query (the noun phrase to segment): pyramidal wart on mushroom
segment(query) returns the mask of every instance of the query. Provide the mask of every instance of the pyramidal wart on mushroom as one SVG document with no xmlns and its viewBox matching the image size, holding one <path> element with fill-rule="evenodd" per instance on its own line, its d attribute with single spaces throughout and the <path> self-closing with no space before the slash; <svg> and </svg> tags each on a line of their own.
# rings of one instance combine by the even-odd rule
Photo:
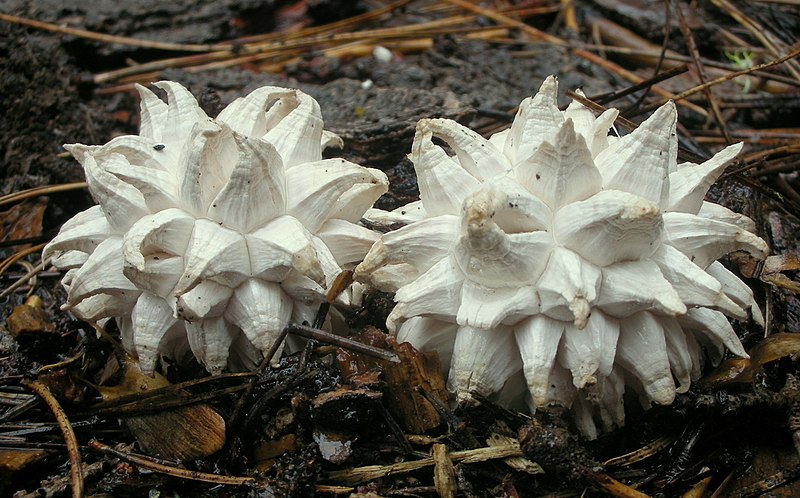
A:
<svg viewBox="0 0 800 498">
<path fill-rule="evenodd" d="M 677 163 L 676 110 L 672 101 L 664 105 L 632 133 L 620 138 L 608 134 L 618 112 L 612 108 L 599 116 L 575 101 L 563 113 L 556 105 L 556 78 L 548 77 L 535 96 L 522 101 L 511 128 L 486 139 L 451 120 L 431 119 L 419 121 L 410 157 L 418 177 L 420 200 L 389 213 L 371 209 L 368 219 L 408 224 L 382 236 L 355 271 L 358 279 L 395 294 L 397 303 L 386 324 L 401 340 L 440 352 L 449 367 L 448 387 L 464 402 L 474 392 L 508 401 L 526 390 L 532 408 L 556 404 L 573 409 L 578 427 L 591 438 L 597 434 L 596 421 L 606 430 L 624 424 L 623 392 L 629 384 L 649 402 L 669 404 L 699 376 L 705 353 L 718 362 L 726 349 L 739 356 L 747 356 L 725 315 L 740 320 L 752 319 L 763 326 L 763 319 L 749 287 L 715 260 L 739 249 L 763 259 L 769 250 L 750 219 L 703 199 L 707 190 L 742 146 L 730 145 L 703 164 Z M 455 154 L 451 156 L 432 141 L 433 136 L 445 141 Z"/>
<path fill-rule="evenodd" d="M 270 348 L 288 321 L 311 322 L 328 286 L 344 267 L 360 261 L 378 236 L 356 223 L 389 185 L 384 173 L 339 159 L 322 159 L 322 149 L 340 140 L 324 129 L 318 102 L 301 91 L 265 86 L 230 104 L 213 120 L 202 111 L 193 96 L 178 83 L 166 81 L 155 84 L 168 95 L 166 103 L 145 87 L 137 86 L 141 99 L 141 124 L 139 136 L 121 136 L 102 146 L 70 145 L 65 146 L 84 167 L 89 190 L 98 204 L 69 220 L 43 253 L 59 268 L 69 269 L 62 281 L 69 293 L 65 308 L 84 320 L 116 319 L 126 348 L 138 356 L 143 371 L 151 373 L 161 355 L 181 356 L 189 350 L 210 371 L 251 366 L 262 352 Z M 350 297 L 344 294 L 339 300 L 345 305 Z"/>
</svg>

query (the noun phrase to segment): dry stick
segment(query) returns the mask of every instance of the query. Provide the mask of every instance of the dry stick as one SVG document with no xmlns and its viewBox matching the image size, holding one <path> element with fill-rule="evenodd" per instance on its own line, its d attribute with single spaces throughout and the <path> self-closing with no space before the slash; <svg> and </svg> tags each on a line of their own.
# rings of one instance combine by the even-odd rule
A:
<svg viewBox="0 0 800 498">
<path fill-rule="evenodd" d="M 674 437 L 664 436 L 649 443 L 643 447 L 629 453 L 609 459 L 602 464 L 604 468 L 619 467 L 625 467 L 641 461 L 655 455 L 669 446 L 674 441 Z"/>
<path fill-rule="evenodd" d="M 21 384 L 35 393 L 44 400 L 53 414 L 63 434 L 70 463 L 70 479 L 72 490 L 72 496 L 75 498 L 81 498 L 83 495 L 83 479 L 82 466 L 78 443 L 68 418 L 56 399 L 45 385 L 37 381 L 25 381 Z"/>
<path fill-rule="evenodd" d="M 0 293 L 0 299 L 2 299 L 9 295 L 24 285 L 28 282 L 39 273 L 48 265 L 50 260 L 48 259 L 44 260 L 30 271 L 12 284 Z"/>
<path fill-rule="evenodd" d="M 383 466 L 377 465 L 360 467 L 347 470 L 326 473 L 325 478 L 347 484 L 356 484 L 394 475 L 410 472 L 436 464 L 433 456 L 422 459 Z M 520 457 L 524 456 L 518 444 L 489 447 L 452 452 L 449 456 L 453 462 L 474 463 L 497 459 L 502 459 L 510 457 Z"/>
<path fill-rule="evenodd" d="M 727 0 L 711 0 L 714 4 L 736 20 L 766 47 L 772 55 L 777 57 L 781 55 L 784 51 L 783 47 L 779 47 L 777 43 L 772 39 L 776 38 L 766 29 L 753 19 L 749 17 Z M 790 63 L 785 66 L 786 68 L 794 78 L 800 80 L 800 71 L 794 64 Z"/>
<path fill-rule="evenodd" d="M 685 73 L 689 68 L 684 64 L 655 75 L 652 77 L 638 84 L 633 85 L 617 91 L 604 94 L 591 96 L 590 99 L 600 104 L 604 104 L 618 100 L 628 95 L 666 80 L 678 75 Z"/>
<path fill-rule="evenodd" d="M 37 252 L 45 247 L 46 243 L 41 243 L 21 250 L 15 253 L 4 260 L 0 264 L 0 274 L 4 273 L 6 270 L 21 259 L 30 254 Z"/>
<path fill-rule="evenodd" d="M 152 398 L 170 395 L 174 395 L 188 388 L 200 386 L 201 385 L 234 379 L 255 377 L 255 373 L 246 372 L 242 373 L 235 373 L 223 374 L 197 379 L 187 381 L 162 387 L 139 393 L 121 396 L 110 400 L 97 403 L 89 407 L 91 411 L 110 408 L 133 403 L 140 403 Z"/>
<path fill-rule="evenodd" d="M 104 42 L 152 49 L 193 52 L 205 52 L 223 50 L 229 50 L 233 48 L 233 44 L 181 44 L 143 40 L 134 38 L 110 35 L 90 31 L 76 28 L 72 28 L 25 18 L 8 14 L 0 13 L 0 20 L 15 24 L 18 24 L 46 31 L 74 36 L 81 38 Z"/>
<path fill-rule="evenodd" d="M 509 17 L 495 10 L 483 8 L 466 0 L 444 0 L 444 1 L 491 19 L 499 23 L 516 28 L 535 39 L 543 41 L 562 47 L 569 48 L 573 54 L 597 65 L 633 83 L 641 83 L 644 79 L 614 63 L 608 61 L 597 55 L 583 49 L 571 48 L 569 43 L 555 36 L 546 33 L 518 20 Z M 702 108 L 689 102 L 682 102 L 679 104 L 705 117 L 709 114 Z M 657 86 L 653 86 L 652 90 L 659 95 L 668 99 L 678 100 L 673 94 Z"/>
<path fill-rule="evenodd" d="M 620 482 L 605 474 L 597 472 L 589 472 L 585 475 L 599 487 L 613 496 L 620 498 L 649 498 L 649 495 L 640 492 Z"/>
<path fill-rule="evenodd" d="M 167 68 L 183 67 L 223 60 L 236 56 L 237 58 L 247 56 L 247 60 L 256 60 L 284 52 L 289 49 L 302 48 L 327 43 L 343 41 L 354 41 L 377 38 L 413 36 L 432 28 L 461 23 L 472 16 L 460 16 L 454 20 L 450 19 L 437 20 L 400 27 L 381 28 L 356 32 L 334 33 L 322 33 L 300 38 L 293 38 L 242 45 L 235 50 L 227 50 L 158 60 L 97 74 L 92 77 L 95 84 L 100 84 L 149 71 Z"/>
<path fill-rule="evenodd" d="M 701 84 L 706 82 L 708 78 L 704 67 L 701 61 L 699 52 L 690 28 L 687 23 L 679 1 L 675 1 L 674 6 L 681 31 L 697 72 L 697 76 Z M 719 128 L 722 132 L 727 144 L 732 144 L 732 139 L 720 109 L 719 103 L 709 87 L 703 91 L 707 101 L 711 108 L 713 116 Z"/>
<path fill-rule="evenodd" d="M 267 369 L 278 350 L 281 346 L 288 332 L 288 328 L 286 326 L 282 331 L 260 363 L 255 372 L 253 378 L 248 385 L 244 393 L 239 398 L 230 417 L 227 422 L 227 426 L 231 432 L 236 431 L 240 420 L 243 415 L 245 404 L 252 394 L 258 382 L 260 375 Z"/>
<path fill-rule="evenodd" d="M 323 331 L 315 328 L 297 324 L 290 324 L 285 328 L 292 334 L 330 344 L 343 348 L 348 349 L 382 360 L 399 363 L 400 359 L 396 353 L 362 343 L 358 341 Z"/>
<path fill-rule="evenodd" d="M 45 186 L 37 187 L 16 192 L 0 197 L 0 206 L 1 206 L 24 200 L 29 198 L 61 192 L 85 188 L 87 187 L 87 182 L 75 182 L 66 184 Z"/>
<path fill-rule="evenodd" d="M 293 33 L 273 32 L 238 38 L 232 41 L 238 45 L 246 44 L 269 40 L 280 39 L 284 40 L 303 37 L 324 32 L 332 32 L 343 29 L 382 17 L 408 4 L 414 0 L 398 0 L 383 7 L 366 12 L 362 14 L 319 26 L 305 28 Z"/>
<path fill-rule="evenodd" d="M 726 75 L 707 82 L 673 96 L 672 100 L 679 102 L 693 95 L 713 86 L 740 76 L 745 75 L 783 63 L 800 55 L 800 48 L 784 56 L 765 63 L 754 66 L 750 68 L 730 73 Z"/>
<path fill-rule="evenodd" d="M 580 103 L 594 112 L 600 114 L 607 110 L 604 106 L 600 105 L 584 96 L 580 95 L 573 91 L 569 90 L 565 92 L 568 97 Z M 683 148 L 679 148 L 678 153 L 678 158 L 682 160 L 694 162 L 699 164 L 705 161 L 706 159 Z M 639 127 L 638 125 L 624 118 L 618 116 L 615 121 L 615 124 L 617 124 L 629 131 L 632 131 Z"/>
<path fill-rule="evenodd" d="M 789 154 L 797 152 L 800 152 L 800 144 L 791 144 L 756 152 L 745 156 L 741 159 L 746 165 L 742 167 L 726 173 L 720 176 L 717 181 L 720 182 L 729 177 L 758 167 L 760 161 L 771 155 L 784 154 Z M 761 170 L 756 173 L 760 176 L 768 173 Z"/>
<path fill-rule="evenodd" d="M 223 485 L 241 486 L 256 481 L 251 477 L 245 477 L 229 476 L 213 474 L 173 467 L 157 463 L 141 456 L 123 452 L 103 444 L 96 440 L 92 440 L 88 443 L 90 448 L 99 452 L 111 455 L 152 471 L 183 479 L 206 482 L 214 484 Z"/>
</svg>

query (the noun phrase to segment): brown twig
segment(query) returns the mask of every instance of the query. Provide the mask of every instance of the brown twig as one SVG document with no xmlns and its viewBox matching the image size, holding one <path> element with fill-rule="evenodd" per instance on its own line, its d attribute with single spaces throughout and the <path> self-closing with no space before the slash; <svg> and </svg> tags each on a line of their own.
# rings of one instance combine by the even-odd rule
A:
<svg viewBox="0 0 800 498">
<path fill-rule="evenodd" d="M 20 191 L 5 195 L 0 198 L 0 206 L 18 202 L 27 199 L 55 193 L 68 191 L 85 188 L 87 187 L 86 181 L 59 185 L 43 186 Z"/>
<path fill-rule="evenodd" d="M 727 0 L 712 0 L 712 3 L 732 17 L 751 33 L 751 35 L 760 41 L 763 45 L 773 56 L 778 57 L 785 53 L 785 46 L 770 32 L 753 19 L 748 16 Z M 800 80 L 800 69 L 796 68 L 794 63 L 788 63 L 786 66 L 787 71 L 796 79 Z"/>
<path fill-rule="evenodd" d="M 181 44 L 152 41 L 120 36 L 109 35 L 76 28 L 73 28 L 25 18 L 4 13 L 0 13 L 0 20 L 15 24 L 27 26 L 46 31 L 63 34 L 96 41 L 152 49 L 175 51 L 202 52 L 233 49 L 233 45 L 229 44 Z"/>
<path fill-rule="evenodd" d="M 0 299 L 2 299 L 9 295 L 27 283 L 46 267 L 49 263 L 49 259 L 41 261 L 42 262 L 1 292 L 0 293 Z"/>
<path fill-rule="evenodd" d="M 37 394 L 47 404 L 54 416 L 63 434 L 70 463 L 70 480 L 73 498 L 82 498 L 83 494 L 83 477 L 81 457 L 77 440 L 71 426 L 68 418 L 58 402 L 49 390 L 47 386 L 37 381 L 24 381 L 22 385 Z"/>
<path fill-rule="evenodd" d="M 706 71 L 701 61 L 699 52 L 690 28 L 683 13 L 680 2 L 675 2 L 674 7 L 679 23 L 680 29 L 686 43 L 689 53 L 692 58 L 697 77 L 701 84 L 707 81 Z M 703 92 L 712 111 L 712 114 L 727 143 L 732 143 L 731 137 L 724 119 L 721 113 L 719 104 L 710 87 L 703 90 Z"/>
<path fill-rule="evenodd" d="M 411 472 L 426 467 L 434 465 L 436 460 L 432 457 L 387 465 L 377 465 L 360 467 L 342 471 L 334 471 L 326 474 L 326 478 L 334 481 L 338 481 L 347 484 L 356 484 L 385 477 Z M 453 462 L 474 463 L 497 459 L 502 459 L 510 457 L 521 457 L 523 454 L 518 444 L 509 444 L 511 445 L 488 447 L 453 452 L 448 455 Z"/>
<path fill-rule="evenodd" d="M 251 477 L 228 476 L 189 470 L 170 466 L 155 462 L 142 456 L 120 451 L 101 443 L 96 440 L 91 440 L 88 444 L 93 450 L 110 455 L 135 464 L 151 471 L 182 479 L 205 482 L 220 485 L 240 486 L 255 482 L 255 479 Z"/>
<path fill-rule="evenodd" d="M 290 324 L 287 327 L 289 333 L 303 337 L 334 345 L 343 348 L 351 350 L 379 359 L 397 363 L 401 362 L 399 358 L 394 352 L 374 347 L 357 341 L 320 330 L 315 328 L 297 324 Z"/>
</svg>

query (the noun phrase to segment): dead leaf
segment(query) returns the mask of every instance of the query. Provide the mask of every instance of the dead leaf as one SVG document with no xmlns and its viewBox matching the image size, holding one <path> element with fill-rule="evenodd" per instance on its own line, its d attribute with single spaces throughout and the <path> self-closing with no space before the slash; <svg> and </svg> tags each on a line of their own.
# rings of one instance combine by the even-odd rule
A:
<svg viewBox="0 0 800 498">
<path fill-rule="evenodd" d="M 442 405 L 447 405 L 448 396 L 438 357 L 434 352 L 420 352 L 407 343 L 398 344 L 395 339 L 375 328 L 367 328 L 354 339 L 376 347 L 390 350 L 399 356 L 402 361 L 395 363 L 371 358 L 355 352 L 339 349 L 337 356 L 339 367 L 345 379 L 363 382 L 365 373 L 376 370 L 382 371 L 386 384 L 386 394 L 385 398 L 388 410 L 405 429 L 413 433 L 424 432 L 440 425 L 442 421 L 438 411 L 425 397 L 423 391 L 439 400 Z"/>
<path fill-rule="evenodd" d="M 220 450 L 225 445 L 225 421 L 219 413 L 207 404 L 194 404 L 147 414 L 130 416 L 122 419 L 136 439 L 143 450 L 148 454 L 171 460 L 193 460 L 206 457 Z M 152 377 L 142 374 L 135 359 L 127 358 L 123 365 L 124 373 L 123 382 L 114 386 L 95 386 L 105 401 L 109 401 L 125 396 L 142 393 L 171 385 L 168 381 L 158 373 L 154 373 Z"/>
<path fill-rule="evenodd" d="M 48 197 L 38 197 L 40 198 L 25 201 L 15 205 L 8 210 L 0 213 L 0 226 L 2 226 L 2 241 L 18 240 L 39 237 L 42 233 L 42 222 L 45 210 L 48 204 Z M 27 244 L 19 247 L 27 247 Z"/>
<path fill-rule="evenodd" d="M 7 324 L 9 332 L 15 337 L 23 333 L 34 333 L 43 332 L 52 333 L 55 331 L 55 327 L 51 321 L 49 315 L 43 308 L 43 302 L 39 297 L 34 295 L 27 298 L 24 304 L 19 305 L 14 308 L 11 314 L 7 319 Z"/>
<path fill-rule="evenodd" d="M 725 360 L 711 373 L 698 383 L 698 388 L 705 391 L 718 389 L 729 383 L 749 383 L 765 364 L 787 356 L 800 354 L 800 334 L 788 333 L 778 333 L 762 340 L 749 352 L 750 359 L 736 358 Z"/>
</svg>

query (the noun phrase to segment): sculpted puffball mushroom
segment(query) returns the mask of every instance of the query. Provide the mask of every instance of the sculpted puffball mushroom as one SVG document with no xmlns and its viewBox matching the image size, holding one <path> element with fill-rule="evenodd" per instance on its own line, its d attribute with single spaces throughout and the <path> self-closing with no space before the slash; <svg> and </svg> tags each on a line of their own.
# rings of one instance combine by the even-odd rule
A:
<svg viewBox="0 0 800 498">
<path fill-rule="evenodd" d="M 358 224 L 364 212 L 388 189 L 386 174 L 339 159 L 322 159 L 322 148 L 341 140 L 325 130 L 317 101 L 298 90 L 264 86 L 228 105 L 215 120 L 206 116 L 190 93 L 178 83 L 166 81 L 155 84 L 167 94 L 166 103 L 145 87 L 137 86 L 141 99 L 141 127 L 139 135 L 118 137 L 103 146 L 69 145 L 65 146 L 84 167 L 91 194 L 98 204 L 69 220 L 43 253 L 58 267 L 68 270 L 63 280 L 69 296 L 64 308 L 85 320 L 117 319 L 125 347 L 138 356 L 143 372 L 152 372 L 160 356 L 192 354 L 211 372 L 252 366 L 260 353 L 269 349 L 290 320 L 311 322 L 328 286 L 345 267 L 359 262 L 378 236 Z M 339 300 L 346 305 L 350 297 L 345 293 Z"/>
<path fill-rule="evenodd" d="M 463 402 L 474 392 L 508 401 L 524 392 L 533 409 L 555 403 L 573 409 L 579 429 L 592 438 L 597 434 L 596 421 L 606 430 L 624 424 L 623 393 L 629 385 L 650 402 L 667 405 L 699 376 L 705 353 L 717 362 L 726 348 L 738 356 L 747 356 L 726 316 L 764 324 L 750 288 L 715 260 L 740 249 L 760 259 L 769 251 L 750 219 L 702 199 L 713 182 L 741 149 L 741 143 L 729 146 L 702 164 L 677 163 L 676 108 L 669 101 L 633 132 L 620 138 L 607 134 L 618 113 L 613 108 L 598 116 L 575 101 L 562 113 L 556 105 L 557 83 L 549 76 L 535 96 L 522 102 L 511 128 L 486 139 L 455 122 L 442 119 L 420 120 L 410 156 L 417 173 L 421 199 L 390 213 L 372 209 L 367 216 L 377 222 L 405 222 L 404 228 L 382 235 L 356 270 L 357 278 L 396 295 L 397 304 L 387 321 L 389 329 L 421 349 L 438 350 L 449 367 L 448 387 Z M 433 143 L 434 136 L 448 144 L 453 155 Z"/>
</svg>

